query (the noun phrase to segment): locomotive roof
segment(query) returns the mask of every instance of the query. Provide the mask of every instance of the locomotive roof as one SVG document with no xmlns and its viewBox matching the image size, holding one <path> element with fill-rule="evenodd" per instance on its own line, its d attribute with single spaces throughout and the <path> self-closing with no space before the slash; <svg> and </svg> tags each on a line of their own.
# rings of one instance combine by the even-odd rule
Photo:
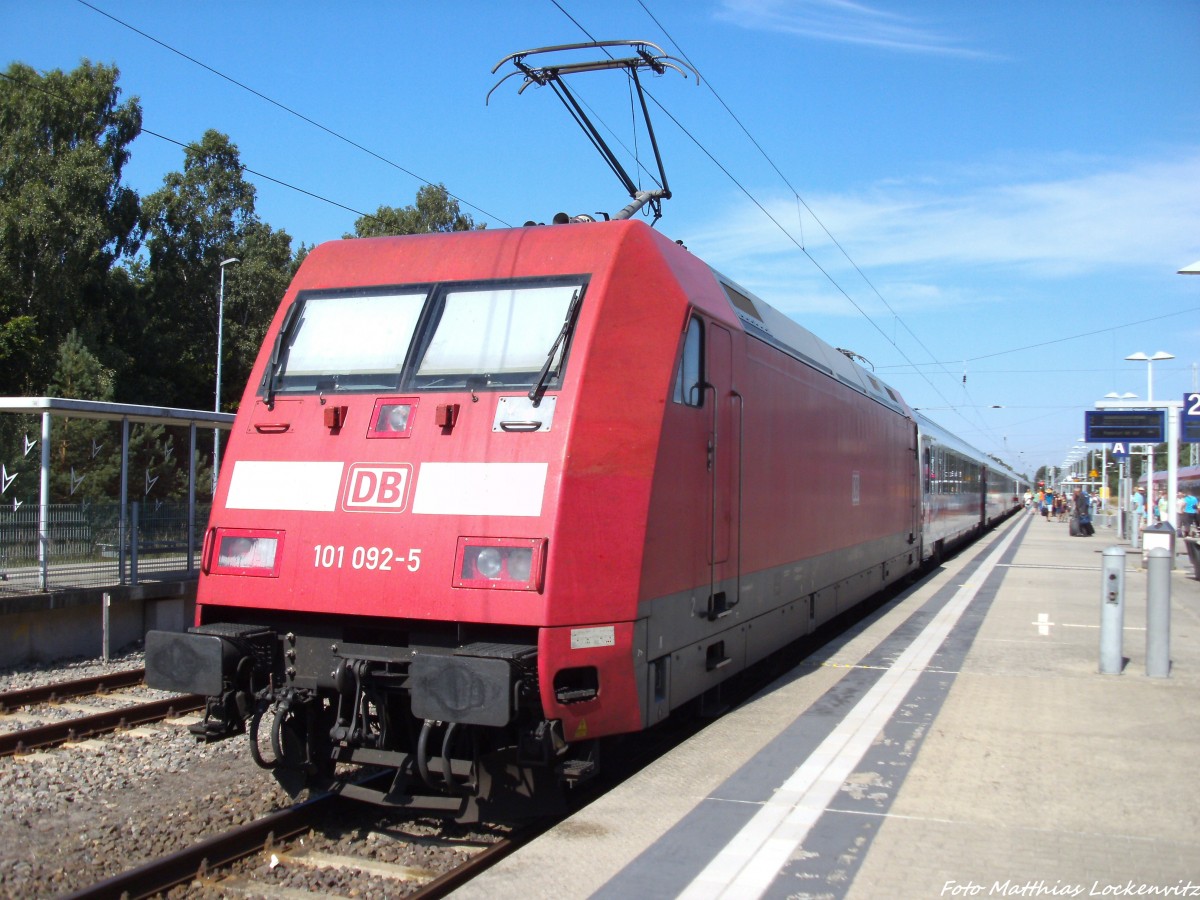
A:
<svg viewBox="0 0 1200 900">
<path fill-rule="evenodd" d="M 912 412 L 898 392 L 847 356 L 720 272 L 706 266 L 724 290 L 732 312 L 748 334 L 809 365 L 904 415 L 911 416 Z M 458 232 L 452 233 L 455 240 L 489 245 L 498 243 L 507 245 L 506 253 L 519 254 L 526 240 L 536 234 L 555 235 L 555 241 L 565 238 L 571 243 L 587 229 L 591 230 L 588 239 L 575 245 L 588 246 L 594 254 L 602 241 L 621 242 L 620 233 L 642 229 L 665 252 L 680 251 L 695 261 L 701 261 L 661 233 L 636 220 L 615 221 Z M 436 234 L 335 241 L 320 245 L 310 253 L 310 259 L 323 258 L 330 252 L 345 261 L 386 251 L 381 248 L 418 247 L 425 241 L 430 249 L 449 235 Z M 331 286 L 341 277 L 345 263 L 322 267 L 320 274 L 311 279 L 304 277 L 317 274 L 309 266 L 303 266 L 297 277 L 298 287 L 305 288 Z M 446 277 L 449 271 L 446 255 L 426 250 L 418 254 L 422 279 Z M 455 263 L 457 270 L 478 277 L 477 264 L 489 269 L 496 265 L 496 255 L 493 251 L 469 254 L 470 264 Z M 356 266 L 351 262 L 347 268 L 355 270 Z"/>
<path fill-rule="evenodd" d="M 724 288 L 735 313 L 748 334 L 770 344 L 788 355 L 820 370 L 849 386 L 906 415 L 913 414 L 898 392 L 851 359 L 846 354 L 830 345 L 796 322 L 721 273 L 714 269 L 713 274 Z"/>
</svg>

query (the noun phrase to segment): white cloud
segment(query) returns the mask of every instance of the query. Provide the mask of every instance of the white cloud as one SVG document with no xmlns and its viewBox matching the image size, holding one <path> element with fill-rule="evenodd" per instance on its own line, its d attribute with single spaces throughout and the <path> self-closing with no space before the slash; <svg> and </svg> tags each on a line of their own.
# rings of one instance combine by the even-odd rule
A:
<svg viewBox="0 0 1200 900">
<path fill-rule="evenodd" d="M 897 312 L 984 301 L 979 285 L 1002 273 L 1008 279 L 1057 280 L 1145 269 L 1172 271 L 1196 255 L 1200 229 L 1200 150 L 1168 158 L 1092 167 L 1091 173 L 1067 178 L 1029 178 L 1004 184 L 980 171 L 950 173 L 938 181 L 879 184 L 856 192 L 808 197 L 805 201 Z M 746 201 L 690 235 L 689 244 L 720 270 L 741 274 L 749 287 L 791 311 L 819 309 L 857 314 L 797 245 L 802 244 L 807 254 L 863 307 L 876 311 L 884 308 L 838 248 L 794 198 L 775 197 L 761 204 L 779 224 Z"/>
<path fill-rule="evenodd" d="M 819 41 L 854 44 L 908 53 L 980 57 L 989 55 L 963 45 L 960 39 L 910 17 L 848 0 L 722 0 L 716 15 L 718 19 L 751 30 L 771 31 Z"/>
</svg>

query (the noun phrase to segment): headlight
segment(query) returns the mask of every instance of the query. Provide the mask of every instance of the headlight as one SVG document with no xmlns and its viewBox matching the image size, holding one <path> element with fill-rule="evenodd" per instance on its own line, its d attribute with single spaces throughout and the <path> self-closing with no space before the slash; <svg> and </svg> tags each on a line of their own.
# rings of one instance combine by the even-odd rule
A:
<svg viewBox="0 0 1200 900">
<path fill-rule="evenodd" d="M 541 591 L 546 543 L 546 539 L 459 538 L 454 587 Z"/>
<path fill-rule="evenodd" d="M 515 548 L 508 553 L 506 569 L 510 578 L 517 581 L 528 581 L 531 573 L 532 565 L 532 548 Z"/>
<path fill-rule="evenodd" d="M 495 579 L 499 577 L 503 570 L 503 558 L 499 550 L 489 547 L 478 551 L 475 557 L 475 567 L 479 574 L 486 578 Z"/>
</svg>

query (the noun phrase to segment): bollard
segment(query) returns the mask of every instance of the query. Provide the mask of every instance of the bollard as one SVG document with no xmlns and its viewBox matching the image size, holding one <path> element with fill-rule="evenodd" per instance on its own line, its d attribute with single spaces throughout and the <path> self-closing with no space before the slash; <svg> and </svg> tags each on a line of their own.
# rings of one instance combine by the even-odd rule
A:
<svg viewBox="0 0 1200 900">
<path fill-rule="evenodd" d="M 1174 559 L 1176 536 L 1175 528 L 1167 522 L 1160 522 L 1144 530 L 1142 537 L 1142 564 L 1143 568 L 1147 567 L 1149 554 L 1154 548 L 1161 548 L 1167 551 L 1168 567 L 1174 569 Z"/>
<path fill-rule="evenodd" d="M 1170 677 L 1170 619 L 1171 565 L 1170 552 L 1166 549 L 1158 547 L 1149 551 L 1147 565 L 1146 660 L 1145 665 L 1146 675 L 1152 677 Z"/>
<path fill-rule="evenodd" d="M 1123 628 L 1125 553 L 1123 547 L 1115 546 L 1104 549 L 1103 554 L 1101 596 L 1100 658 L 1100 674 L 1120 674 L 1123 667 Z"/>
<path fill-rule="evenodd" d="M 111 594 L 105 591 L 102 595 L 102 634 L 101 638 L 102 642 L 102 658 L 104 662 L 110 662 L 110 620 Z"/>
<path fill-rule="evenodd" d="M 131 507 L 130 557 L 130 584 L 138 585 L 138 562 L 139 506 L 138 502 L 132 502 Z"/>
</svg>

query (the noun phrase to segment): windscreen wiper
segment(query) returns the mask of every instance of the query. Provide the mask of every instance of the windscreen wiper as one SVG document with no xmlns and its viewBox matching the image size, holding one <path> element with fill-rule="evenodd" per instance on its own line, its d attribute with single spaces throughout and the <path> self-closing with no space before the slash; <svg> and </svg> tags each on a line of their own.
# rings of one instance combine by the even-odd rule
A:
<svg viewBox="0 0 1200 900">
<path fill-rule="evenodd" d="M 268 363 L 263 382 L 265 402 L 269 410 L 273 408 L 275 385 L 279 372 L 282 347 L 296 317 L 296 313 L 300 305 L 299 303 L 293 303 L 286 313 L 274 343 L 272 353 Z"/>
<path fill-rule="evenodd" d="M 545 363 L 528 395 L 534 406 L 538 405 L 545 392 L 549 374 L 556 355 L 561 347 L 565 358 L 565 344 L 572 330 L 580 303 L 582 290 L 577 288 L 574 292 L 568 308 L 562 328 L 552 344 Z"/>
</svg>

